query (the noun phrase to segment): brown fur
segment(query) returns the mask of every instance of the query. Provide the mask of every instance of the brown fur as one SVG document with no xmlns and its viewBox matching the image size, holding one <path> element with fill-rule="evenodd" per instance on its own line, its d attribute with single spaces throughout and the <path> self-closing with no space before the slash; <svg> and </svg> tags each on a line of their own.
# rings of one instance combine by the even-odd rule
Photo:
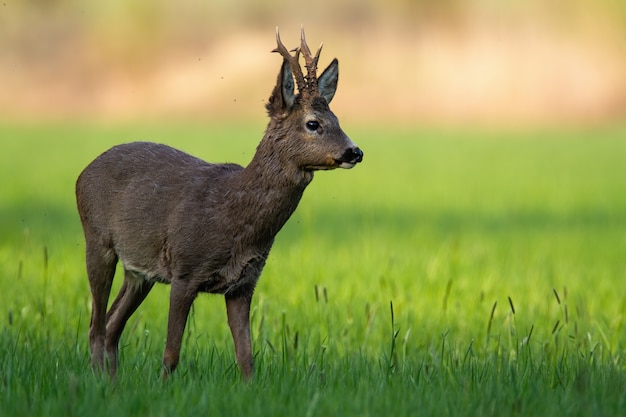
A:
<svg viewBox="0 0 626 417">
<path fill-rule="evenodd" d="M 244 168 L 235 164 L 211 164 L 164 145 L 142 142 L 119 145 L 105 152 L 88 165 L 78 178 L 76 186 L 77 204 L 85 235 L 87 272 L 93 298 L 93 305 L 89 335 L 93 366 L 104 370 L 107 358 L 109 372 L 114 375 L 117 369 L 119 340 L 126 323 L 156 282 L 171 284 L 167 337 L 163 361 L 166 376 L 178 365 L 183 333 L 191 305 L 199 292 L 219 293 L 225 296 L 228 320 L 233 337 L 237 362 L 244 377 L 252 377 L 253 371 L 249 320 L 250 304 L 254 290 L 276 235 L 296 208 L 316 169 L 350 168 L 362 160 L 362 153 L 343 132 L 324 97 L 333 97 L 337 79 L 337 60 L 319 78 L 319 91 L 306 90 L 295 96 L 290 64 L 285 56 L 284 63 L 267 106 L 270 122 L 251 162 Z M 124 282 L 108 313 L 106 309 L 118 259 L 124 266 Z"/>
</svg>

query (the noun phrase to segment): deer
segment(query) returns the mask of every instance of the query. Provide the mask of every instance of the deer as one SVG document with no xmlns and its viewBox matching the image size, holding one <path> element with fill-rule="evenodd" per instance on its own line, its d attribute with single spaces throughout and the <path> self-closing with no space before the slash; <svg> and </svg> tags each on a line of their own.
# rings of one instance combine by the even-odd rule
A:
<svg viewBox="0 0 626 417">
<path fill-rule="evenodd" d="M 276 83 L 265 106 L 270 120 L 251 160 L 245 168 L 235 163 L 210 163 L 163 144 L 133 142 L 115 146 L 95 158 L 80 174 L 76 183 L 77 207 L 84 233 L 86 270 L 92 297 L 89 332 L 90 362 L 95 371 L 104 372 L 115 378 L 118 367 L 119 342 L 126 323 L 158 282 L 170 285 L 167 333 L 162 362 L 164 378 L 168 377 L 179 364 L 182 341 L 191 307 L 199 292 L 224 295 L 228 323 L 234 344 L 236 363 L 244 380 L 252 378 L 254 373 L 250 326 L 250 312 L 253 293 L 276 236 L 295 210 L 316 170 L 349 169 L 363 161 L 363 152 L 343 131 L 329 105 L 335 94 L 338 81 L 338 62 L 335 57 L 318 78 L 317 67 L 322 46 L 312 55 L 302 28 L 299 47 L 289 51 L 283 44 L 277 27 L 275 50 L 283 59 Z M 107 312 L 117 262 L 122 262 L 124 277 L 119 292 Z M 300 64 L 300 55 L 305 60 L 306 76 Z"/>
</svg>

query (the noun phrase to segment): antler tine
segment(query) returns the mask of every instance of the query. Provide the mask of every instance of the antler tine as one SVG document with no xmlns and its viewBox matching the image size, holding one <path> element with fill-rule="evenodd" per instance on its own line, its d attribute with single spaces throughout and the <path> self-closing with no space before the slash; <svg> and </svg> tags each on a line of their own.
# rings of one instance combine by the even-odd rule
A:
<svg viewBox="0 0 626 417">
<path fill-rule="evenodd" d="M 301 46 L 300 48 L 304 57 L 307 70 L 307 80 L 311 89 L 315 88 L 317 84 L 317 78 L 316 74 L 318 61 L 323 45 L 322 43 L 314 56 L 311 55 L 311 51 L 306 42 L 304 29 L 302 26 L 301 31 Z"/>
<path fill-rule="evenodd" d="M 304 90 L 306 84 L 305 79 L 300 66 L 299 61 L 300 48 L 294 48 L 295 56 L 291 55 L 291 54 L 283 44 L 280 38 L 279 31 L 278 27 L 276 27 L 276 35 L 277 47 L 271 52 L 276 52 L 281 54 L 284 59 L 288 61 L 292 69 L 293 74 L 295 78 L 298 89 L 301 93 Z"/>
</svg>

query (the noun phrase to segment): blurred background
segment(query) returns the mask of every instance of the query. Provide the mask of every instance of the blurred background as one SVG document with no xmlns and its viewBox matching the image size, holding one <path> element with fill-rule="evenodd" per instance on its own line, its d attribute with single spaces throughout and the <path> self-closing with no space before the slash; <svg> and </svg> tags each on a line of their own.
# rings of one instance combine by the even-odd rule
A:
<svg viewBox="0 0 626 417">
<path fill-rule="evenodd" d="M 275 27 L 279 25 L 284 43 L 290 48 L 298 45 L 300 26 L 304 25 L 310 47 L 325 43 L 320 64 L 323 68 L 334 56 L 340 60 L 340 86 L 332 108 L 344 120 L 389 123 L 512 125 L 595 124 L 625 120 L 626 112 L 626 2 L 619 0 L 323 0 L 308 2 L 297 0 L 106 0 L 1 0 L 0 5 L 0 120 L 70 120 L 124 121 L 141 119 L 254 120 L 265 118 L 263 106 L 272 89 L 281 59 L 270 51 L 275 47 Z"/>
</svg>

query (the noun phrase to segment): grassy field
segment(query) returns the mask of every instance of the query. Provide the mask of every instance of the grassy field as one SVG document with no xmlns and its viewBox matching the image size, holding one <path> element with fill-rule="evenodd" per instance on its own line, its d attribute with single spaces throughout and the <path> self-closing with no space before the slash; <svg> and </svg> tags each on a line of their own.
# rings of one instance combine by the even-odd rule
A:
<svg viewBox="0 0 626 417">
<path fill-rule="evenodd" d="M 253 300 L 252 326 L 257 374 L 251 383 L 240 382 L 221 296 L 200 296 L 194 306 L 185 339 L 181 364 L 174 377 L 164 383 L 160 379 L 169 287 L 158 286 L 130 321 L 122 339 L 120 375 L 114 382 L 90 371 L 87 337 L 91 298 L 84 271 L 83 239 L 73 197 L 74 180 L 85 165 L 113 144 L 134 140 L 165 142 L 211 161 L 249 162 L 264 126 L 142 125 L 119 127 L 90 125 L 0 126 L 0 416 L 276 415 L 321 416 L 333 415 L 382 416 L 621 415 L 626 408 L 626 261 L 626 128 L 618 127 L 585 131 L 476 132 L 343 126 L 365 152 L 364 162 L 351 171 L 319 172 L 292 218 L 279 235 Z"/>
</svg>

